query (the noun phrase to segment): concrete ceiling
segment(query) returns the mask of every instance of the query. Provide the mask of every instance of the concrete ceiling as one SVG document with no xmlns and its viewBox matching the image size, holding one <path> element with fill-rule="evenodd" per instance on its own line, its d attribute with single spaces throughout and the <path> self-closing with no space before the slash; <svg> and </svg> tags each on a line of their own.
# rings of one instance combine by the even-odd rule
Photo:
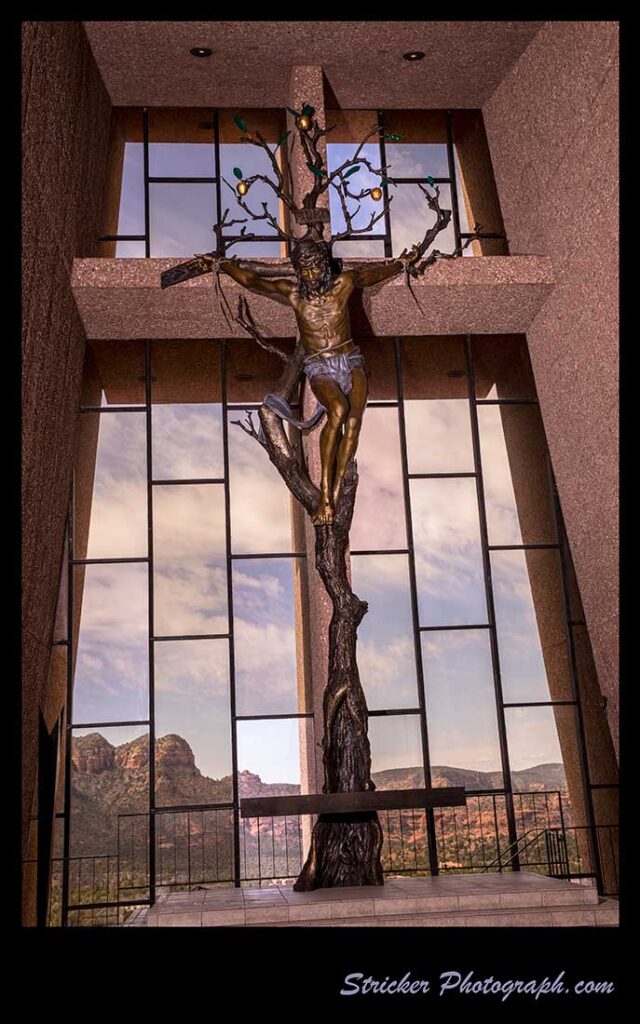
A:
<svg viewBox="0 0 640 1024">
<path fill-rule="evenodd" d="M 113 105 L 204 106 L 232 107 L 238 105 L 258 107 L 286 105 L 291 68 L 296 65 L 321 65 L 338 104 L 343 108 L 481 108 L 544 23 L 537 21 L 371 21 L 363 22 L 217 21 L 91 21 L 83 23 Z M 215 52 L 209 59 L 197 59 L 188 52 L 193 46 L 209 47 Z M 425 51 L 425 59 L 415 63 L 404 61 L 401 55 L 412 50 Z"/>
</svg>

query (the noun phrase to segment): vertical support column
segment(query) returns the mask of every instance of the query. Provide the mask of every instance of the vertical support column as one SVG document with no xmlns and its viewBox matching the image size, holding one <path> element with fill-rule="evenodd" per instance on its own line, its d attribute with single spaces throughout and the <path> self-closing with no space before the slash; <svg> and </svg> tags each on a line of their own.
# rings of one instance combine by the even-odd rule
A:
<svg viewBox="0 0 640 1024">
<path fill-rule="evenodd" d="M 298 535 L 304 542 L 307 579 L 306 592 L 310 642 L 309 663 L 311 678 L 310 707 L 315 717 L 315 748 L 302 751 L 302 786 L 311 785 L 310 792 L 315 791 L 316 780 L 319 785 L 324 777 L 322 750 L 319 742 L 323 732 L 323 695 L 327 680 L 328 664 L 328 631 L 333 608 L 315 566 L 315 528 L 297 502 L 294 514 L 298 517 Z M 325 124 L 323 72 L 320 66 L 299 66 L 292 69 L 289 92 L 288 106 L 299 112 L 306 103 L 315 108 L 315 115 L 321 125 Z M 306 157 L 297 142 L 293 149 L 291 167 L 294 200 L 298 203 L 313 187 L 314 177 L 306 165 Z M 319 486 L 321 465 L 319 445 L 320 429 L 316 428 L 302 439 L 304 457 L 310 478 Z M 302 394 L 303 418 L 309 416 L 315 407 L 315 399 L 305 380 Z M 307 231 L 304 224 L 291 224 L 292 233 L 299 237 Z M 328 208 L 329 201 L 326 192 L 318 201 L 318 208 Z M 296 132 L 294 116 L 287 113 L 288 127 Z M 319 147 L 326 164 L 326 142 L 321 138 Z M 305 842 L 307 824 L 303 821 Z"/>
</svg>

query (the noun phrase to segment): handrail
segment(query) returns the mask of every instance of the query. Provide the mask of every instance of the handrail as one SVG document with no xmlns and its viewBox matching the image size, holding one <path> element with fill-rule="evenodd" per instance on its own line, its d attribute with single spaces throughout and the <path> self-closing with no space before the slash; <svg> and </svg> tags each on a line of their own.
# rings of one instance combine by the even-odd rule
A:
<svg viewBox="0 0 640 1024">
<path fill-rule="evenodd" d="M 517 856 L 531 845 L 535 840 L 548 831 L 548 828 L 539 828 L 533 826 L 507 847 L 505 851 L 501 852 L 496 859 L 482 869 L 481 874 L 490 871 L 496 864 L 501 871 L 503 866 L 508 866 L 514 859 Z M 508 853 L 514 846 L 515 849 L 507 861 L 503 865 L 502 860 L 503 854 Z M 521 847 L 520 845 L 532 831 L 536 833 L 527 844 Z M 558 830 L 563 831 L 560 827 Z"/>
</svg>

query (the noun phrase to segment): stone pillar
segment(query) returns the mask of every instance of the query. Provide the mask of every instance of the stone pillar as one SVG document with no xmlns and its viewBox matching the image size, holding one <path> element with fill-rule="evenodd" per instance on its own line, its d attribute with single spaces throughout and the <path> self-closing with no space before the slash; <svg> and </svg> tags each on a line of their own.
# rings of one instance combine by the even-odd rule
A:
<svg viewBox="0 0 640 1024">
<path fill-rule="evenodd" d="M 59 700 L 47 700 L 47 681 L 50 677 L 49 665 L 73 461 L 85 342 L 85 336 L 69 283 L 73 257 L 93 256 L 98 230 L 111 110 L 110 102 L 80 22 L 37 21 L 23 23 L 23 377 L 23 710 L 23 847 L 27 840 L 36 777 L 39 708 L 46 709 L 48 723 L 57 718 Z"/>
<path fill-rule="evenodd" d="M 618 250 L 618 65 L 619 25 L 615 22 L 546 22 L 482 108 L 511 255 L 541 253 L 553 257 L 557 285 L 527 333 L 540 404 L 600 683 L 608 699 L 607 714 L 616 751 L 618 743 Z"/>
<path fill-rule="evenodd" d="M 298 522 L 297 534 L 303 542 L 306 555 L 305 601 L 308 618 L 308 662 L 311 684 L 309 697 L 315 717 L 315 747 L 308 746 L 303 751 L 303 790 L 306 776 L 309 782 L 313 781 L 320 790 L 324 779 L 321 742 L 324 728 L 322 703 L 328 668 L 328 630 L 332 612 L 331 603 L 315 567 L 315 530 L 308 517 L 296 502 Z M 313 105 L 319 124 L 325 125 L 323 78 L 322 68 L 317 66 L 299 66 L 292 69 L 288 102 L 288 107 L 300 111 L 305 104 Z M 291 168 L 295 200 L 297 204 L 313 188 L 315 178 L 306 165 L 306 159 L 300 146 L 296 143 L 292 155 Z M 320 479 L 320 457 L 319 444 L 321 425 L 302 438 L 303 451 L 310 479 L 319 486 Z M 315 407 L 315 399 L 305 380 L 303 392 L 303 418 L 309 416 Z M 292 233 L 299 237 L 306 232 L 305 224 L 291 224 Z M 309 819 L 303 819 L 305 843 L 310 840 Z M 318 208 L 328 209 L 328 196 L 325 192 L 318 202 Z M 296 132 L 294 116 L 288 112 L 288 127 Z M 319 148 L 326 163 L 326 142 L 321 138 Z"/>
</svg>

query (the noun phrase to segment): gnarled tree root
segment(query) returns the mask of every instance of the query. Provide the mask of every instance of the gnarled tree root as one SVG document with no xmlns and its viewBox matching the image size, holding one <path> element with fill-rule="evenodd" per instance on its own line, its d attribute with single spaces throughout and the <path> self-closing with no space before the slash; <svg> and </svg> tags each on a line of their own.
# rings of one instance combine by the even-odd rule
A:
<svg viewBox="0 0 640 1024">
<path fill-rule="evenodd" d="M 320 888 L 348 886 L 384 885 L 380 858 L 383 836 L 377 813 L 373 812 L 347 814 L 321 814 L 313 830 L 309 855 L 301 873 L 293 888 L 297 891 L 308 891 Z"/>
</svg>

